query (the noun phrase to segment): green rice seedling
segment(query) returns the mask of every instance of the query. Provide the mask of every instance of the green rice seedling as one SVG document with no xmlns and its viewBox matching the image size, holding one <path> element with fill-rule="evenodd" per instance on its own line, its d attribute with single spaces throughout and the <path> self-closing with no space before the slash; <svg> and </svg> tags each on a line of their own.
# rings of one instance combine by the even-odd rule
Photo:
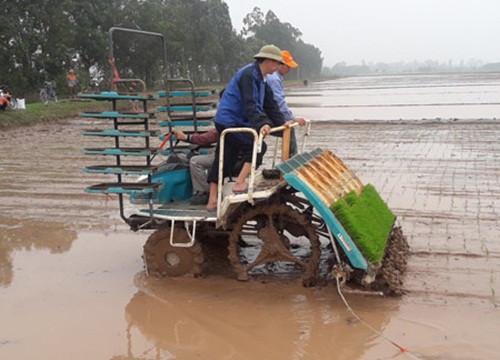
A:
<svg viewBox="0 0 500 360">
<path fill-rule="evenodd" d="M 383 259 L 386 244 L 395 220 L 395 216 L 384 201 L 380 197 L 373 185 L 369 184 L 363 187 L 360 197 L 353 191 L 337 201 L 330 207 L 334 214 L 361 252 L 367 261 L 373 264 L 378 264 Z"/>
</svg>

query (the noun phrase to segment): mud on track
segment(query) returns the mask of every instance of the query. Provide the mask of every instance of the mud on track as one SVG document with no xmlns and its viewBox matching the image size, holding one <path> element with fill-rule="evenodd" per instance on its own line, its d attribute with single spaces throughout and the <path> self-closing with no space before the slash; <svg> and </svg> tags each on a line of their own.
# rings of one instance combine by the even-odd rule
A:
<svg viewBox="0 0 500 360">
<path fill-rule="evenodd" d="M 0 354 L 0 358 L 13 359 L 35 358 L 42 359 L 177 359 L 208 358 L 248 359 L 261 358 L 290 359 L 361 359 L 408 358 L 403 353 L 356 321 L 346 309 L 332 284 L 324 288 L 306 289 L 293 280 L 241 283 L 217 275 L 203 279 L 170 279 L 163 281 L 148 279 L 142 272 L 141 250 L 148 234 L 130 232 L 119 218 L 116 199 L 102 195 L 84 194 L 84 187 L 110 179 L 86 174 L 81 169 L 99 162 L 95 157 L 83 155 L 82 148 L 100 145 L 80 135 L 81 130 L 101 125 L 71 121 L 0 133 Z M 500 206 L 500 127 L 497 123 L 476 121 L 464 123 L 315 123 L 308 149 L 315 147 L 329 148 L 353 168 L 364 183 L 373 183 L 396 215 L 412 249 L 408 273 L 404 286 L 407 294 L 398 300 L 345 294 L 352 308 L 378 331 L 408 349 L 414 357 L 426 359 L 494 359 L 500 350 L 497 338 L 500 321 L 498 293 L 500 262 L 499 220 Z"/>
</svg>

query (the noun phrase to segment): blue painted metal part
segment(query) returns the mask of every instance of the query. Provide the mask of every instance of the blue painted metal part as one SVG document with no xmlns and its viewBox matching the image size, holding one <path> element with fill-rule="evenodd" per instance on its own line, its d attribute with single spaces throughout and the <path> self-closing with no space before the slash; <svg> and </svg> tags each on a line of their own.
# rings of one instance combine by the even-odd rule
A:
<svg viewBox="0 0 500 360">
<path fill-rule="evenodd" d="M 109 188 L 105 190 L 98 190 L 86 189 L 85 192 L 90 193 L 95 193 L 116 194 L 133 194 L 140 193 L 144 194 L 151 193 L 155 190 L 151 189 L 146 189 L 138 191 L 139 190 L 127 190 L 121 187 L 116 187 L 112 188 Z"/>
<path fill-rule="evenodd" d="M 319 148 L 309 153 L 304 153 L 296 155 L 292 158 L 275 166 L 284 174 L 284 179 L 293 187 L 297 190 L 303 193 L 312 204 L 324 220 L 334 236 L 337 242 L 349 259 L 352 265 L 356 268 L 361 269 L 369 274 L 373 273 L 368 263 L 328 206 L 316 194 L 304 181 L 300 179 L 296 171 L 300 167 L 323 152 L 323 150 Z"/>
<path fill-rule="evenodd" d="M 107 155 L 112 155 L 133 156 L 150 156 L 159 153 L 162 149 L 147 149 L 131 150 L 115 148 L 109 148 L 105 149 L 84 149 L 84 154 Z"/>
<path fill-rule="evenodd" d="M 110 91 L 104 91 L 106 92 L 94 93 L 78 93 L 78 97 L 82 98 L 86 98 L 100 100 L 154 100 L 159 99 L 159 95 L 154 93 L 140 94 L 120 94 L 116 92 Z"/>
<path fill-rule="evenodd" d="M 155 192 L 155 188 L 151 187 L 140 189 L 132 189 L 120 186 L 120 184 L 116 184 L 116 186 L 99 187 L 100 184 L 88 187 L 85 190 L 86 193 L 90 193 L 111 194 L 149 194 Z"/>
<path fill-rule="evenodd" d="M 180 121 L 162 121 L 157 124 L 161 127 L 168 127 L 169 125 L 174 126 L 181 126 L 185 127 L 194 126 L 194 120 L 182 120 Z M 197 122 L 197 126 L 209 126 L 213 125 L 213 121 L 202 121 L 198 120 Z"/>
<path fill-rule="evenodd" d="M 175 170 L 155 173 L 152 178 L 152 182 L 160 185 L 153 195 L 152 200 L 154 204 L 165 204 L 175 200 L 184 200 L 190 198 L 192 195 L 192 184 L 189 169 L 178 169 L 180 170 Z M 141 191 L 142 192 L 132 193 L 130 200 L 134 203 L 147 203 L 148 198 L 141 196 L 145 193 Z"/>
<path fill-rule="evenodd" d="M 120 113 L 116 111 L 103 111 L 105 112 L 97 113 L 82 113 L 79 115 L 83 117 L 96 118 L 111 118 L 109 119 L 118 118 L 125 118 L 142 119 L 146 119 L 150 117 L 150 114 L 146 113 Z"/>
<path fill-rule="evenodd" d="M 203 111 L 208 111 L 213 109 L 217 106 L 213 105 L 199 105 L 194 107 L 191 105 L 174 105 L 170 106 L 170 112 L 192 112 L 195 108 L 197 112 Z M 158 112 L 167 112 L 167 107 L 165 106 L 160 106 L 156 108 Z"/>
<path fill-rule="evenodd" d="M 110 167 L 96 168 L 88 167 L 84 168 L 84 172 L 89 173 L 113 174 L 130 175 L 149 175 L 153 174 L 154 170 L 150 169 L 146 169 L 140 170 L 141 169 L 132 170 L 115 166 L 108 166 Z"/>
<path fill-rule="evenodd" d="M 189 154 L 192 150 L 188 148 L 175 148 L 174 151 L 172 151 L 168 148 L 167 147 L 161 152 L 159 153 L 162 155 L 167 156 L 173 153 L 173 152 L 178 153 Z M 197 149 L 197 154 L 200 155 L 205 155 L 210 153 L 210 152 L 206 150 L 208 149 L 201 148 Z"/>
<path fill-rule="evenodd" d="M 160 136 L 162 132 L 158 131 L 123 131 L 112 129 L 107 129 L 105 130 L 95 130 L 97 131 L 90 130 L 82 131 L 81 134 L 85 136 L 101 136 L 118 137 L 116 136 L 125 137 L 143 137 Z"/>
<path fill-rule="evenodd" d="M 217 90 L 197 90 L 199 91 L 194 91 L 194 96 L 197 97 L 206 97 L 215 94 L 219 93 L 218 92 Z M 170 97 L 182 97 L 191 96 L 193 93 L 190 91 L 172 91 L 170 92 L 169 93 Z M 166 91 L 159 91 L 158 94 L 160 98 L 162 98 L 166 97 Z"/>
<path fill-rule="evenodd" d="M 182 153 L 188 155 L 190 151 L 190 149 L 174 149 L 175 153 Z M 162 155 L 167 156 L 173 153 L 174 152 L 168 149 L 166 149 L 162 152 L 161 153 Z"/>
</svg>

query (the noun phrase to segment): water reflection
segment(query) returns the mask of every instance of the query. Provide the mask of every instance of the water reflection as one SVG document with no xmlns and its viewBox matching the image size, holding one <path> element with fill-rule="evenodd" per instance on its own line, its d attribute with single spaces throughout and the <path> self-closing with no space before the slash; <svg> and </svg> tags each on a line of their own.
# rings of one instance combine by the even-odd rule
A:
<svg viewBox="0 0 500 360">
<path fill-rule="evenodd" d="M 36 250 L 49 250 L 51 254 L 63 253 L 69 250 L 77 235 L 76 231 L 66 229 L 66 224 L 61 223 L 34 221 L 27 221 L 0 217 L 0 286 L 7 286 L 12 282 L 14 274 L 13 271 L 11 252 L 18 250 L 23 250 L 27 251 Z"/>
<path fill-rule="evenodd" d="M 208 358 L 213 359 L 232 358 L 245 359 L 268 358 L 282 359 L 331 358 L 332 353 L 337 358 L 353 359 L 359 358 L 377 344 L 376 336 L 349 314 L 332 287 L 321 289 L 306 289 L 295 283 L 243 283 L 222 279 L 151 279 L 141 272 L 136 275 L 134 283 L 140 289 L 131 298 L 125 309 L 127 324 L 127 354 L 112 359 L 137 359 Z M 380 332 L 386 327 L 392 314 L 398 307 L 397 302 L 358 297 L 349 300 L 362 316 L 367 316 L 371 325 Z M 376 314 L 370 311 L 373 305 L 377 308 Z"/>
</svg>

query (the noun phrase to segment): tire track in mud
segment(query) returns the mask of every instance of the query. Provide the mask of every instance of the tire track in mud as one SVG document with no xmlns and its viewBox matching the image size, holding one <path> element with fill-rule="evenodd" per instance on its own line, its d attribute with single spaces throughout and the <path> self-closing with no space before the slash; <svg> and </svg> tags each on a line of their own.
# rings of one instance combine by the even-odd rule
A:
<svg viewBox="0 0 500 360">
<path fill-rule="evenodd" d="M 405 284 L 407 291 L 412 294 L 418 294 L 425 299 L 442 302 L 451 301 L 476 300 L 490 303 L 496 306 L 498 302 L 495 292 L 495 274 L 500 271 L 500 253 L 487 255 L 473 254 L 419 251 L 412 254 Z"/>
<path fill-rule="evenodd" d="M 330 148 L 353 168 L 363 183 L 373 183 L 398 218 L 397 223 L 401 225 L 412 249 L 407 276 L 404 287 L 408 293 L 426 301 L 457 301 L 484 302 L 498 306 L 498 278 L 495 274 L 500 270 L 498 231 L 500 227 L 500 203 L 496 200 L 500 191 L 500 170 L 497 165 L 500 160 L 500 146 L 497 140 L 500 135 L 500 127 L 496 123 L 476 121 L 468 124 L 453 123 L 447 124 L 437 122 L 426 124 L 411 123 L 371 125 L 367 123 L 359 124 L 332 123 L 332 137 L 320 137 L 320 132 L 328 133 L 323 129 L 314 128 L 318 146 Z"/>
<path fill-rule="evenodd" d="M 94 227 L 110 226 L 114 223 L 121 222 L 117 214 L 117 203 L 113 196 L 87 194 L 83 190 L 88 186 L 110 178 L 87 176 L 82 169 L 93 161 L 83 153 L 84 140 L 80 132 L 90 126 L 80 125 L 73 125 L 67 122 L 55 124 L 44 124 L 4 132 L 0 140 L 2 155 L 0 162 L 0 196 L 2 215 L 8 217 L 29 220 L 69 223 L 75 226 Z"/>
</svg>

